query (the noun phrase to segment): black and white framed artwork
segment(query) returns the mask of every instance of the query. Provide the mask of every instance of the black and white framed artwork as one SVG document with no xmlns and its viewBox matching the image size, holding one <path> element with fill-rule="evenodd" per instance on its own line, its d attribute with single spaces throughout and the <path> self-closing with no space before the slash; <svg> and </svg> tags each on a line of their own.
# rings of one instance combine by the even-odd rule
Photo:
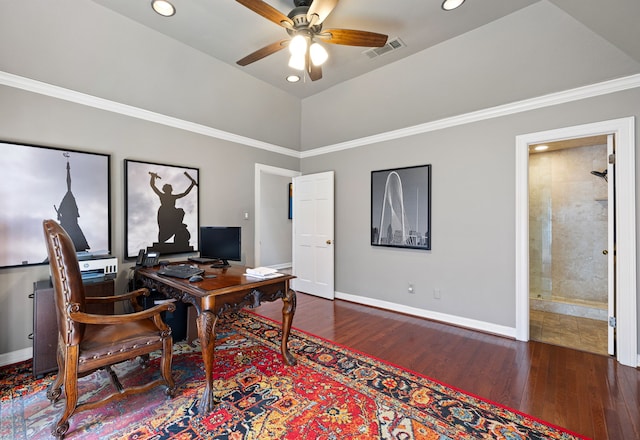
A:
<svg viewBox="0 0 640 440">
<path fill-rule="evenodd" d="M 408 167 L 374 171 L 371 172 L 371 245 L 379 246 L 431 250 L 431 165 L 421 165 Z"/>
<path fill-rule="evenodd" d="M 194 168 L 131 160 L 125 160 L 125 258 L 135 258 L 140 250 L 157 252 L 161 255 L 179 254 L 198 251 L 199 213 L 199 170 Z"/>
<path fill-rule="evenodd" d="M 47 264 L 47 251 L 42 226 L 43 219 L 56 219 L 71 237 L 79 256 L 90 255 L 108 255 L 111 248 L 110 155 L 52 147 L 4 142 L 0 142 L 0 168 L 2 172 L 0 183 L 0 199 L 4 208 L 0 211 L 0 267 Z"/>
</svg>

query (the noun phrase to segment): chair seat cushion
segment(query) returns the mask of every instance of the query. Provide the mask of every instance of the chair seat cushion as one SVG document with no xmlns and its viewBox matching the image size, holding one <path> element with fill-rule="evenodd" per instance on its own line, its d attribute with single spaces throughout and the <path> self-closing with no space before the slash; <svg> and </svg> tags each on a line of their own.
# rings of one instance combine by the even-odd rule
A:
<svg viewBox="0 0 640 440">
<path fill-rule="evenodd" d="M 113 353 L 130 351 L 141 347 L 159 344 L 162 340 L 160 332 L 151 319 L 145 319 L 141 320 L 115 325 L 86 325 L 84 337 L 80 345 L 79 360 L 79 365 L 91 360 L 99 359 Z"/>
</svg>

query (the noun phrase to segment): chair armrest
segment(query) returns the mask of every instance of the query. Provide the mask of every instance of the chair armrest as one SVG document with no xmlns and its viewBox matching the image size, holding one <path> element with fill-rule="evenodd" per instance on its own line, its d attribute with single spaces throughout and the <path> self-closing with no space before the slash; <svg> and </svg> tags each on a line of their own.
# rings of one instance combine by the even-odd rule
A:
<svg viewBox="0 0 640 440">
<path fill-rule="evenodd" d="M 131 300 L 140 296 L 149 296 L 149 290 L 146 288 L 143 288 L 122 294 L 100 297 L 85 297 L 85 303 L 87 304 L 94 303 L 92 304 L 109 303 L 121 301 Z"/>
<path fill-rule="evenodd" d="M 151 318 L 165 311 L 175 311 L 176 307 L 174 303 L 176 300 L 171 300 L 145 310 L 129 314 L 109 315 L 92 314 L 76 311 L 72 311 L 68 314 L 74 321 L 86 324 L 121 324 L 134 321 Z"/>
</svg>

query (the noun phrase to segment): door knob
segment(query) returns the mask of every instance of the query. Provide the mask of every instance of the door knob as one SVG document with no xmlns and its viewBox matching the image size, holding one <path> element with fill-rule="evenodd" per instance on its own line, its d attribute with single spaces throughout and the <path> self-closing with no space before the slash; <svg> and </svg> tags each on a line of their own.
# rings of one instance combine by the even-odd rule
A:
<svg viewBox="0 0 640 440">
<path fill-rule="evenodd" d="M 603 255 L 608 255 L 608 250 L 606 249 L 602 251 Z"/>
<path fill-rule="evenodd" d="M 326 239 L 326 244 L 328 245 L 332 244 L 332 240 L 328 239 L 327 241 Z"/>
</svg>

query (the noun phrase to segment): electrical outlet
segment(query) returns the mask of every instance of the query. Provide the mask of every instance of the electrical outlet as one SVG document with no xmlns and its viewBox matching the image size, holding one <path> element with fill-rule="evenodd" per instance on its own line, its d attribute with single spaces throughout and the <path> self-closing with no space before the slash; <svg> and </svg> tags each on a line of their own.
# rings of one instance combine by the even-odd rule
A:
<svg viewBox="0 0 640 440">
<path fill-rule="evenodd" d="M 410 283 L 408 286 L 408 293 L 412 294 L 415 293 L 413 284 Z"/>
<path fill-rule="evenodd" d="M 441 289 L 439 288 L 434 288 L 433 293 L 434 298 L 437 299 L 441 299 Z"/>
</svg>

